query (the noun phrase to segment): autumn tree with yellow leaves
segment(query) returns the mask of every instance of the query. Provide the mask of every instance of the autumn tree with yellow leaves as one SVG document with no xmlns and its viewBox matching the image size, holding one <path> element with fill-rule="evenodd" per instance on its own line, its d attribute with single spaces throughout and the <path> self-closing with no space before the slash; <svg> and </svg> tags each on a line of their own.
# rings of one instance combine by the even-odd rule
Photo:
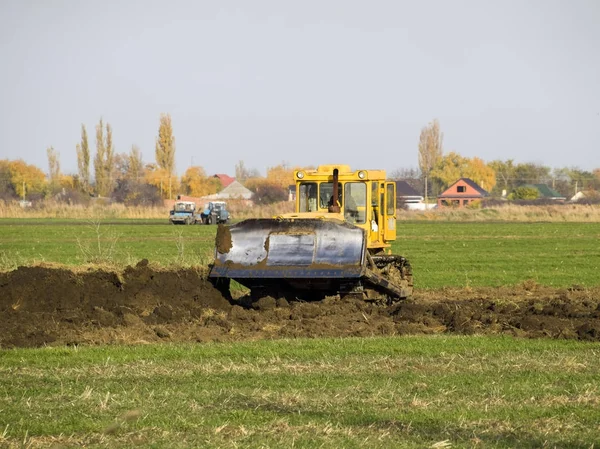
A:
<svg viewBox="0 0 600 449">
<path fill-rule="evenodd" d="M 128 158 L 128 176 L 130 179 L 134 179 L 139 182 L 143 176 L 144 172 L 144 168 L 142 156 L 140 148 L 136 145 L 132 145 Z"/>
<path fill-rule="evenodd" d="M 61 175 L 60 170 L 59 153 L 51 146 L 47 148 L 48 168 L 49 166 L 48 176 L 51 189 L 55 190 L 60 187 L 60 179 Z"/>
<path fill-rule="evenodd" d="M 105 128 L 101 118 L 96 128 L 96 155 L 94 161 L 96 192 L 98 196 L 108 196 L 112 191 L 114 184 L 114 151 L 112 139 L 112 127 L 107 123 Z"/>
<path fill-rule="evenodd" d="M 210 195 L 222 190 L 223 187 L 220 180 L 215 177 L 207 177 L 207 176 L 203 168 L 199 166 L 192 166 L 187 169 L 181 180 L 181 189 L 188 195 L 196 197 L 200 197 Z"/>
<path fill-rule="evenodd" d="M 285 190 L 292 184 L 294 184 L 294 179 L 293 175 L 294 169 L 289 167 L 284 163 L 273 167 L 267 168 L 267 174 L 266 178 L 268 182 L 281 188 Z"/>
<path fill-rule="evenodd" d="M 81 142 L 76 145 L 76 150 L 78 170 L 79 182 L 83 191 L 88 192 L 90 185 L 90 152 L 88 142 L 88 136 L 84 123 L 81 126 Z"/>
<path fill-rule="evenodd" d="M 166 199 L 172 198 L 172 193 L 180 191 L 180 184 L 177 176 L 169 174 L 166 169 L 161 168 L 155 164 L 147 164 L 145 167 L 145 172 L 144 179 L 146 184 L 156 187 L 159 192 L 161 198 Z"/>
<path fill-rule="evenodd" d="M 301 167 L 291 168 L 284 163 L 276 166 L 267 168 L 267 174 L 266 178 L 256 177 L 249 178 L 244 185 L 254 193 L 253 199 L 256 204 L 269 204 L 281 201 L 286 201 L 288 197 L 288 190 L 289 186 L 294 184 L 293 171 Z"/>
<path fill-rule="evenodd" d="M 441 159 L 443 151 L 442 145 L 443 141 L 443 134 L 441 133 L 439 121 L 436 119 L 421 130 L 418 146 L 418 157 L 419 167 L 421 171 L 421 175 L 424 179 L 425 196 L 426 200 L 428 196 L 428 186 L 431 173 L 435 168 Z"/>
<path fill-rule="evenodd" d="M 496 174 L 493 168 L 487 165 L 484 161 L 477 157 L 471 158 L 466 158 L 455 152 L 451 152 L 442 157 L 435 168 L 431 172 L 431 178 L 436 180 L 446 187 L 453 183 L 461 177 L 469 178 L 475 182 L 485 190 L 490 191 L 496 185 Z"/>
<path fill-rule="evenodd" d="M 27 164 L 22 160 L 16 160 L 12 161 L 6 160 L 0 160 L 0 173 L 3 179 L 2 189 L 6 191 L 3 193 L 13 194 L 19 197 L 23 198 L 30 195 L 41 197 L 47 195 L 48 186 L 45 173 L 40 169 L 34 165 Z"/>
<path fill-rule="evenodd" d="M 171 116 L 168 114 L 161 114 L 158 135 L 156 141 L 155 154 L 156 162 L 159 168 L 166 171 L 169 176 L 174 174 L 175 168 L 175 137 L 173 136 L 173 132 Z"/>
</svg>

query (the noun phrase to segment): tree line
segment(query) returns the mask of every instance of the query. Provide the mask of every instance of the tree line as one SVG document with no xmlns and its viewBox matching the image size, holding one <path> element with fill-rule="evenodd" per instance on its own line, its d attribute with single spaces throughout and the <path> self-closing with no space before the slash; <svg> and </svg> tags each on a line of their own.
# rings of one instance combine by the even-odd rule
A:
<svg viewBox="0 0 600 449">
<path fill-rule="evenodd" d="M 131 205 L 161 205 L 166 198 L 174 198 L 179 194 L 201 197 L 219 192 L 224 187 L 217 177 L 207 175 L 202 166 L 190 166 L 180 178 L 175 171 L 175 141 L 171 115 L 161 114 L 155 143 L 154 162 L 144 163 L 140 148 L 134 144 L 127 153 L 115 152 L 112 126 L 101 118 L 95 127 L 95 154 L 91 150 L 86 126 L 81 124 L 80 141 L 75 144 L 75 156 L 77 160 L 77 174 L 63 174 L 60 167 L 59 154 L 52 146 L 47 148 L 48 172 L 21 160 L 0 160 L 0 199 L 9 200 L 24 198 L 37 200 L 51 198 L 72 204 L 89 202 L 92 198 L 107 199 Z M 546 184 L 567 198 L 581 190 L 600 191 L 600 169 L 586 171 L 575 167 L 554 169 L 536 163 L 517 163 L 511 159 L 486 162 L 477 157 L 467 158 L 455 151 L 445 152 L 443 146 L 443 134 L 438 120 L 434 120 L 421 130 L 417 144 L 418 156 L 418 168 L 399 168 L 391 173 L 391 178 L 406 180 L 426 197 L 435 197 L 460 177 L 468 177 L 496 197 L 507 196 L 514 199 L 535 197 L 536 192 L 526 187 L 531 184 Z M 264 204 L 287 200 L 288 186 L 293 183 L 293 169 L 310 167 L 291 167 L 285 162 L 267 169 L 266 177 L 262 177 L 257 169 L 248 169 L 242 160 L 235 165 L 235 178 L 253 192 L 255 203 Z"/>
<path fill-rule="evenodd" d="M 48 171 L 47 176 L 40 168 L 20 160 L 0 160 L 0 198 L 7 200 L 18 198 L 37 200 L 51 198 L 71 203 L 86 203 L 92 198 L 108 198 L 131 204 L 158 204 L 171 193 L 168 189 L 169 179 L 174 178 L 174 170 L 175 143 L 170 114 L 161 114 L 158 133 L 156 140 L 154 163 L 143 163 L 140 148 L 133 144 L 128 153 L 117 153 L 114 147 L 112 126 L 101 118 L 95 128 L 95 155 L 91 150 L 86 126 L 82 123 L 80 140 L 75 146 L 75 156 L 77 160 L 77 174 L 62 174 L 60 166 L 59 153 L 53 146 L 47 147 Z"/>
<path fill-rule="evenodd" d="M 53 146 L 47 147 L 48 170 L 47 174 L 40 168 L 20 160 L 0 160 L 0 200 L 8 201 L 17 199 L 38 200 L 50 198 L 71 204 L 89 203 L 93 198 L 120 202 L 130 205 L 162 205 L 164 199 L 174 198 L 179 194 L 201 197 L 219 192 L 224 187 L 216 176 L 208 176 L 202 166 L 190 166 L 180 178 L 175 171 L 175 154 L 176 148 L 171 115 L 161 113 L 155 145 L 154 162 L 144 163 L 140 148 L 133 144 L 129 152 L 115 152 L 112 125 L 101 118 L 95 128 L 95 154 L 92 150 L 86 126 L 81 124 L 80 141 L 76 143 L 74 155 L 77 160 L 77 174 L 62 174 L 58 152 Z M 235 178 L 254 192 L 254 200 L 258 203 L 270 203 L 287 199 L 288 185 L 292 183 L 293 170 L 284 163 L 267 169 L 267 175 L 264 179 L 257 170 L 247 168 L 242 160 L 235 165 Z"/>
<path fill-rule="evenodd" d="M 579 191 L 595 192 L 600 190 L 600 167 L 590 171 L 582 170 L 576 167 L 553 168 L 535 163 L 517 163 L 512 159 L 486 162 L 477 157 L 469 158 L 461 156 L 458 152 L 452 151 L 445 153 L 443 147 L 443 134 L 438 120 L 434 120 L 426 126 L 422 128 L 418 143 L 418 168 L 403 168 L 395 170 L 392 174 L 392 178 L 408 180 L 417 191 L 424 192 L 424 197 L 436 196 L 461 177 L 470 178 L 494 197 L 508 197 L 512 199 L 535 199 L 539 191 L 526 187 L 535 184 L 545 184 L 568 199 Z"/>
</svg>

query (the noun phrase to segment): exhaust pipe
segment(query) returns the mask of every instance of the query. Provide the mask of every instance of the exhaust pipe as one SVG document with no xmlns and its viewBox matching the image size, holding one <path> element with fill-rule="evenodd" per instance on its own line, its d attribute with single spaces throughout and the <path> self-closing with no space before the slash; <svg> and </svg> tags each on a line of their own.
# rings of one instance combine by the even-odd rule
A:
<svg viewBox="0 0 600 449">
<path fill-rule="evenodd" d="M 328 207 L 328 212 L 333 213 L 340 213 L 340 205 L 338 200 L 339 196 L 338 180 L 338 176 L 339 172 L 337 168 L 333 170 L 333 193 L 332 204 Z"/>
</svg>

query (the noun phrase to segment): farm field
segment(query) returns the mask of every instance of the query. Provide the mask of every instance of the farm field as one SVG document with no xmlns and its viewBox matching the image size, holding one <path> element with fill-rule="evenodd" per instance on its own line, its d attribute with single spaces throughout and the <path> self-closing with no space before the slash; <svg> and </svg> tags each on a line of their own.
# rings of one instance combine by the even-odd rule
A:
<svg viewBox="0 0 600 449">
<path fill-rule="evenodd" d="M 331 297 L 314 304 L 267 297 L 251 304 L 243 298 L 229 302 L 206 280 L 206 264 L 210 262 L 216 226 L 169 226 L 161 220 L 64 221 L 44 219 L 23 221 L 0 219 L 0 448 L 88 447 L 93 448 L 280 447 L 433 448 L 456 447 L 550 447 L 587 448 L 600 446 L 600 276 L 600 223 L 496 223 L 398 222 L 400 237 L 393 251 L 406 255 L 414 266 L 416 290 L 412 299 L 388 306 Z"/>
<path fill-rule="evenodd" d="M 506 448 L 592 448 L 600 444 L 600 345 L 568 340 L 530 340 L 505 337 L 409 336 L 395 337 L 266 341 L 194 345 L 185 344 L 24 349 L 0 352 L 0 448 L 86 447 L 91 448 L 286 447 L 309 448 L 471 448 L 483 447 Z"/>
<path fill-rule="evenodd" d="M 38 262 L 59 263 L 69 265 L 80 265 L 88 263 L 101 263 L 119 265 L 134 264 L 144 258 L 161 265 L 206 264 L 212 255 L 216 226 L 172 226 L 165 220 L 152 219 L 146 220 L 116 219 L 100 221 L 49 219 L 34 219 L 26 220 L 5 219 L 0 221 L 0 255 L 3 259 L 4 265 L 27 265 Z"/>
<path fill-rule="evenodd" d="M 587 287 L 600 285 L 600 223 L 516 223 L 494 222 L 420 222 L 398 222 L 398 239 L 392 247 L 394 252 L 406 256 L 413 266 L 416 288 L 469 287 L 494 287 L 512 285 L 531 280 L 544 285 L 565 288 L 575 285 Z M 69 221 L 46 219 L 17 220 L 4 218 L 0 223 L 0 266 L 9 269 L 38 262 L 58 263 L 76 266 L 92 262 L 101 262 L 120 266 L 133 265 L 143 258 L 162 266 L 204 266 L 212 260 L 216 226 L 170 226 L 163 220 L 116 220 L 92 223 L 84 220 Z"/>
</svg>

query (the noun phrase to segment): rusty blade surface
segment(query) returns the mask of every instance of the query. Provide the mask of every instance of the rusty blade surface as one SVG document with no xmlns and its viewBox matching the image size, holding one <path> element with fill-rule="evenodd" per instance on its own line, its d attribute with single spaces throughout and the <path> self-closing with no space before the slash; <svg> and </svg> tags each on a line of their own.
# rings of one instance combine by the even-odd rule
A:
<svg viewBox="0 0 600 449">
<path fill-rule="evenodd" d="M 359 277 L 362 271 L 366 250 L 366 238 L 363 230 L 339 220 L 308 219 L 250 219 L 228 227 L 220 227 L 217 234 L 217 246 L 215 262 L 210 274 L 211 277 L 247 278 L 336 278 Z"/>
</svg>

